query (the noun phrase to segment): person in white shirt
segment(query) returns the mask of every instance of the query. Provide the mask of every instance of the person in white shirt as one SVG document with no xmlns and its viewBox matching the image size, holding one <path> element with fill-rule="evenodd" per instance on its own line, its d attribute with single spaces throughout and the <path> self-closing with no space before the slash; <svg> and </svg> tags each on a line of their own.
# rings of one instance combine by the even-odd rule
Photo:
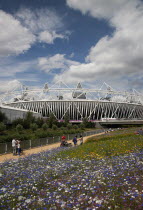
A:
<svg viewBox="0 0 143 210">
<path fill-rule="evenodd" d="M 13 154 L 14 155 L 16 155 L 16 140 L 14 138 L 12 141 Z"/>
<path fill-rule="evenodd" d="M 80 141 L 80 145 L 84 144 L 83 143 L 83 136 L 81 134 L 79 139 Z"/>
</svg>

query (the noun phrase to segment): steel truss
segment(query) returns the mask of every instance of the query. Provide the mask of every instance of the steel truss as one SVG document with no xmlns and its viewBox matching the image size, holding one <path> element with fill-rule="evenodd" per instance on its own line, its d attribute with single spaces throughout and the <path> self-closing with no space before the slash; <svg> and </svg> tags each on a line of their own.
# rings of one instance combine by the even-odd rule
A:
<svg viewBox="0 0 143 210">
<path fill-rule="evenodd" d="M 1 98 L 1 102 L 5 107 L 5 105 L 11 107 L 29 111 L 39 113 L 44 117 L 49 117 L 50 113 L 53 113 L 57 120 L 63 120 L 66 114 L 69 115 L 70 120 L 74 120 L 79 121 L 86 117 L 89 120 L 100 120 L 104 118 L 109 119 L 143 119 L 143 97 L 140 93 L 135 90 L 131 93 L 124 91 L 116 91 L 105 83 L 100 87 L 102 88 L 94 89 L 83 88 L 79 82 L 76 88 L 71 88 L 61 81 L 59 81 L 54 85 L 48 88 L 48 84 L 45 84 L 44 88 L 35 89 L 21 88 L 21 91 L 14 90 L 10 92 L 6 92 Z M 10 95 L 17 100 L 14 102 L 9 102 L 5 100 Z M 115 96 L 124 98 L 124 101 L 122 103 L 120 100 L 114 101 Z M 22 96 L 18 98 L 19 94 Z M 103 86 L 107 88 L 103 89 Z"/>
</svg>

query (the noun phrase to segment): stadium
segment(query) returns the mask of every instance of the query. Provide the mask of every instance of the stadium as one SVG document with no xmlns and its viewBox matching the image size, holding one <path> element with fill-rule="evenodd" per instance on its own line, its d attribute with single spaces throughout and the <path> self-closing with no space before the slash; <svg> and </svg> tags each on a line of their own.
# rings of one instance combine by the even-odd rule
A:
<svg viewBox="0 0 143 210">
<path fill-rule="evenodd" d="M 59 122 L 64 120 L 65 116 L 69 116 L 70 122 L 81 122 L 85 117 L 88 121 L 97 122 L 95 121 L 124 120 L 143 120 L 143 97 L 140 93 L 135 90 L 131 92 L 123 91 L 117 91 L 105 83 L 100 88 L 92 89 L 82 87 L 81 83 L 78 83 L 76 87 L 70 87 L 61 81 L 50 87 L 49 87 L 47 82 L 43 88 L 35 89 L 30 89 L 24 86 L 21 86 L 21 90 L 12 90 L 5 93 L 1 96 L 1 111 L 5 113 L 10 120 L 18 118 L 23 118 L 28 111 L 33 112 L 34 116 L 40 117 L 44 117 L 48 118 L 50 116 L 51 112 Z"/>
</svg>

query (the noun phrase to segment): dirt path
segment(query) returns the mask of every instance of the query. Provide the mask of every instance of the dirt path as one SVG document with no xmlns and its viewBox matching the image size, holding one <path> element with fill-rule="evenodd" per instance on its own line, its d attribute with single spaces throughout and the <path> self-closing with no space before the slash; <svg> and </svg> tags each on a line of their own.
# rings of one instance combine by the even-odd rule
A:
<svg viewBox="0 0 143 210">
<path fill-rule="evenodd" d="M 48 150 L 59 147 L 60 146 L 60 142 L 58 143 L 56 143 L 44 146 L 34 148 L 26 150 L 24 150 L 24 154 L 23 154 L 20 156 L 13 156 L 13 154 L 6 154 L 0 155 L 0 163 L 14 159 L 20 158 L 33 154 L 40 153 L 40 152 Z M 93 136 L 96 136 L 104 134 L 104 131 L 103 133 L 95 134 L 90 136 L 84 137 L 83 136 L 83 141 L 85 144 L 85 141 L 89 138 Z M 70 143 L 72 143 L 72 140 L 69 140 L 71 141 L 67 141 Z"/>
</svg>

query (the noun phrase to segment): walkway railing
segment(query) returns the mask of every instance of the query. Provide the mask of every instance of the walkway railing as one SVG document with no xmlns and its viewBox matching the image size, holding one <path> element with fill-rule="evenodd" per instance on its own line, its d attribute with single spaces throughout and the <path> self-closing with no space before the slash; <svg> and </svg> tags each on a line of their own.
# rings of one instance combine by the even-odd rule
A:
<svg viewBox="0 0 143 210">
<path fill-rule="evenodd" d="M 38 139 L 31 140 L 27 140 L 21 141 L 21 147 L 23 150 L 30 149 L 36 147 L 44 146 L 50 144 L 57 143 L 61 141 L 61 136 L 56 136 L 54 137 L 50 137 Z M 8 143 L 0 143 L 0 154 L 8 153 L 12 153 L 12 143 L 10 142 L 6 142 Z M 101 129 L 100 130 L 96 130 L 84 132 L 82 134 L 83 137 L 92 135 L 104 132 L 105 130 Z M 74 137 L 76 134 L 79 139 L 79 137 L 81 134 L 82 133 L 78 133 L 74 134 L 67 134 L 66 136 L 66 140 L 70 140 L 74 138 Z"/>
</svg>

